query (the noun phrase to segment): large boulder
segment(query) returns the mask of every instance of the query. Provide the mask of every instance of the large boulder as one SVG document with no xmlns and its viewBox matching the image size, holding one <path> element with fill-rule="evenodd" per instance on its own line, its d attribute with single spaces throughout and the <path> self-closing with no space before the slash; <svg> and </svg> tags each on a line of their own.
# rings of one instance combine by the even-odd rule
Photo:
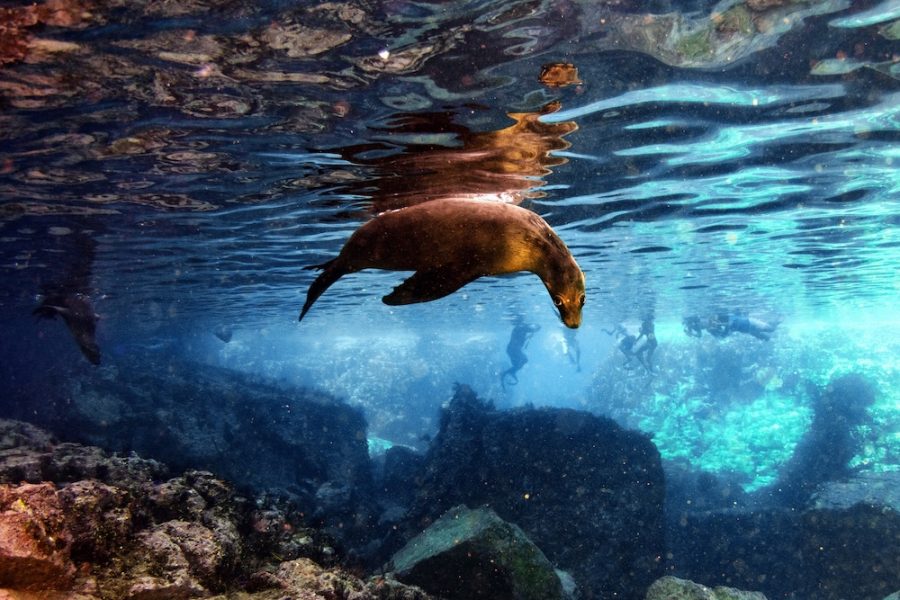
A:
<svg viewBox="0 0 900 600">
<path fill-rule="evenodd" d="M 67 527 L 65 515 L 54 486 L 50 483 L 17 485 L 0 484 L 0 588 L 10 588 L 45 593 L 52 590 L 68 589 L 74 582 L 76 569 L 71 559 L 72 536 Z"/>
<path fill-rule="evenodd" d="M 766 596 L 758 592 L 749 592 L 721 586 L 710 588 L 684 579 L 668 576 L 655 581 L 647 592 L 646 600 L 766 600 Z"/>
<path fill-rule="evenodd" d="M 484 508 L 471 510 L 463 505 L 450 510 L 395 554 L 385 569 L 393 574 L 399 581 L 420 587 L 428 592 L 449 600 L 551 600 L 564 598 L 562 585 L 553 567 L 538 547 L 531 542 L 520 528 L 502 520 L 492 510 Z"/>
<path fill-rule="evenodd" d="M 647 436 L 621 428 L 615 422 L 580 411 L 561 409 L 525 409 L 501 412 L 477 398 L 469 388 L 460 385 L 443 415 L 440 429 L 427 454 L 422 484 L 407 520 L 407 537 L 419 532 L 450 508 L 459 504 L 490 507 L 503 519 L 519 526 L 555 566 L 571 573 L 586 598 L 638 598 L 656 578 L 662 575 L 664 482 L 659 453 Z"/>
<path fill-rule="evenodd" d="M 864 376 L 851 373 L 835 378 L 822 390 L 815 390 L 812 404 L 813 420 L 805 434 L 798 443 L 791 458 L 781 471 L 775 484 L 762 492 L 780 505 L 792 508 L 803 508 L 820 485 L 844 479 L 854 473 L 849 465 L 852 458 L 862 450 L 862 441 L 855 432 L 860 426 L 869 425 L 870 419 L 867 410 L 875 401 L 875 388 Z"/>
</svg>

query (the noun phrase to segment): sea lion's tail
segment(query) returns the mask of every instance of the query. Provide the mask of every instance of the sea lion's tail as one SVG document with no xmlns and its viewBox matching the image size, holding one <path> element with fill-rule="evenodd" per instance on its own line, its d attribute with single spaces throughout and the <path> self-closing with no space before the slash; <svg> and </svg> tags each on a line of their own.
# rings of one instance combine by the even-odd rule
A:
<svg viewBox="0 0 900 600">
<path fill-rule="evenodd" d="M 305 315 L 317 299 L 334 283 L 347 272 L 336 265 L 336 258 L 325 263 L 303 267 L 307 270 L 318 269 L 324 270 L 314 281 L 311 285 L 308 291 L 305 303 L 300 313 L 298 321 L 301 321 Z"/>
</svg>

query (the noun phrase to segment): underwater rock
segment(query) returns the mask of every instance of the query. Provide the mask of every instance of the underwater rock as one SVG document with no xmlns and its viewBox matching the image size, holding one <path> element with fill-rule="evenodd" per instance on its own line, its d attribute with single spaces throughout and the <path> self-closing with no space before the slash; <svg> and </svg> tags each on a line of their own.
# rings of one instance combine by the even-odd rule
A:
<svg viewBox="0 0 900 600">
<path fill-rule="evenodd" d="M 443 414 L 439 432 L 428 451 L 423 482 L 406 522 L 407 540 L 450 508 L 460 504 L 491 507 L 501 518 L 520 527 L 556 566 L 571 573 L 584 595 L 616 594 L 620 597 L 639 597 L 654 580 L 662 575 L 664 482 L 659 453 L 646 435 L 625 430 L 611 420 L 570 409 L 525 409 L 499 412 L 465 386 L 460 386 Z"/>
<path fill-rule="evenodd" d="M 128 488 L 166 477 L 168 473 L 166 466 L 154 461 L 131 455 L 126 457 L 110 455 L 99 448 L 59 442 L 46 431 L 28 423 L 12 420 L 0 419 L 0 483 L 8 483 L 53 481 L 59 483 L 72 482 L 84 479 L 91 479 Z"/>
<path fill-rule="evenodd" d="M 66 516 L 67 525 L 72 536 L 72 544 L 71 553 L 74 560 L 109 560 L 119 552 L 128 542 L 135 528 L 135 517 L 141 514 L 141 510 L 133 494 L 122 488 L 105 484 L 93 479 L 72 482 L 59 489 L 58 496 Z"/>
<path fill-rule="evenodd" d="M 18 598 L 66 598 L 81 600 L 139 600 L 197 598 L 219 593 L 228 598 L 349 597 L 360 600 L 429 600 L 424 592 L 381 577 L 366 582 L 332 565 L 338 560 L 333 542 L 317 530 L 303 527 L 299 512 L 289 504 L 269 497 L 246 498 L 235 493 L 230 485 L 207 472 L 191 471 L 163 482 L 148 476 L 147 464 L 156 465 L 155 473 L 165 473 L 164 466 L 132 456 L 128 460 L 74 444 L 58 444 L 47 433 L 23 423 L 0 420 L 0 473 L 5 480 L 19 472 L 57 476 L 56 480 L 20 484 L 0 483 L 0 596 Z M 53 466 L 61 457 L 89 457 L 87 461 L 73 461 L 75 468 L 67 470 Z M 100 473 L 106 480 L 77 479 L 81 467 L 88 478 Z M 22 464 L 39 466 L 23 470 Z M 353 589 L 353 596 L 340 595 Z"/>
<path fill-rule="evenodd" d="M 670 576 L 666 576 L 654 582 L 647 593 L 646 600 L 766 600 L 766 596 L 758 592 L 748 592 L 726 587 L 719 586 L 712 589 L 694 582 Z"/>
<path fill-rule="evenodd" d="M 389 577 L 374 577 L 365 582 L 341 569 L 325 569 L 308 559 L 299 559 L 281 563 L 275 570 L 256 572 L 250 578 L 250 588 L 265 590 L 249 594 L 215 596 L 210 600 L 282 600 L 286 598 L 310 599 L 327 598 L 345 598 L 355 600 L 430 600 L 431 596 L 420 589 L 402 584 Z"/>
<path fill-rule="evenodd" d="M 684 513 L 668 532 L 673 571 L 689 579 L 750 589 L 757 588 L 771 597 L 815 598 L 819 600 L 837 600 L 848 598 L 863 600 L 880 600 L 892 591 L 900 588 L 900 514 L 897 495 L 900 473 L 883 473 L 857 477 L 845 482 L 826 484 L 814 498 L 814 505 L 806 510 L 775 508 L 756 510 L 725 510 Z M 858 577 L 860 565 L 866 565 L 865 584 Z"/>
<path fill-rule="evenodd" d="M 306 514 L 314 515 L 349 545 L 369 535 L 366 526 L 377 518 L 370 509 L 373 486 L 366 440 L 366 422 L 361 411 L 326 395 L 302 389 L 286 390 L 250 379 L 236 372 L 195 363 L 159 363 L 137 355 L 124 357 L 114 378 L 97 373 L 74 375 L 58 398 L 41 398 L 16 404 L 19 414 L 72 441 L 92 444 L 118 453 L 136 452 L 168 464 L 174 471 L 207 470 L 240 486 L 247 486 L 257 491 L 271 489 L 290 494 Z M 102 476 L 85 474 L 88 464 L 58 467 L 74 468 L 75 478 L 94 477 L 109 482 Z M 75 462 L 89 460 L 82 449 Z M 53 478 L 51 473 L 41 472 L 42 478 Z"/>
<path fill-rule="evenodd" d="M 847 374 L 832 380 L 813 400 L 813 419 L 808 430 L 798 443 L 791 458 L 782 470 L 772 489 L 762 492 L 769 494 L 781 505 L 789 507 L 799 507 L 808 503 L 810 496 L 819 485 L 846 477 L 851 474 L 849 463 L 860 450 L 861 442 L 855 434 L 856 428 L 867 423 L 869 419 L 867 409 L 874 403 L 875 393 L 872 384 L 860 374 Z"/>
<path fill-rule="evenodd" d="M 48 483 L 18 485 L 0 484 L 0 589 L 7 588 L 37 592 L 44 592 L 69 588 L 73 582 L 76 570 L 70 555 L 72 536 L 66 526 L 64 512 L 53 485 Z"/>
<path fill-rule="evenodd" d="M 379 493 L 393 502 L 407 507 L 411 505 L 415 497 L 415 491 L 419 483 L 417 479 L 421 474 L 424 464 L 424 457 L 420 454 L 409 448 L 401 446 L 393 446 L 386 451 L 381 459 L 383 463 L 378 481 Z"/>
<path fill-rule="evenodd" d="M 550 600 L 564 598 L 561 582 L 551 564 L 537 546 L 532 543 L 520 528 L 499 518 L 494 511 L 486 508 L 471 510 L 464 506 L 457 506 L 447 512 L 394 555 L 385 570 L 393 573 L 398 580 L 418 586 L 442 598 L 464 600 L 484 599 L 491 600 Z"/>
</svg>

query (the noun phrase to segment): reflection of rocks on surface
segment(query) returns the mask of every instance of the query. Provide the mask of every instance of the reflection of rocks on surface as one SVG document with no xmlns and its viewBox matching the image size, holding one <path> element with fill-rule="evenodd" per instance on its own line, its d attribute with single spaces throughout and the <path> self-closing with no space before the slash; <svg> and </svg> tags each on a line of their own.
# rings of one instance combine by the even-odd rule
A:
<svg viewBox="0 0 900 600">
<path fill-rule="evenodd" d="M 660 558 L 663 554 L 663 478 L 658 452 L 646 436 L 623 430 L 612 421 L 574 410 L 556 409 L 497 411 L 477 398 L 469 388 L 461 385 L 442 418 L 441 428 L 428 453 L 423 482 L 407 520 L 407 535 L 415 534 L 449 508 L 458 504 L 490 506 L 502 519 L 517 524 L 557 567 L 570 572 L 578 585 L 587 594 L 614 593 L 627 598 L 638 597 L 661 572 Z"/>
<path fill-rule="evenodd" d="M 484 508 L 471 510 L 463 506 L 457 506 L 447 512 L 395 554 L 385 569 L 392 572 L 401 581 L 418 586 L 443 598 L 465 600 L 483 599 L 488 600 L 553 600 L 565 597 L 560 579 L 543 553 L 531 542 L 520 528 L 502 520 L 492 510 Z"/>
<path fill-rule="evenodd" d="M 832 13 L 847 8 L 846 0 L 786 2 L 779 0 L 750 0 L 746 3 L 734 0 L 722 0 L 714 6 L 709 14 L 697 17 L 686 16 L 680 13 L 636 15 L 617 15 L 604 23 L 603 29 L 608 35 L 599 43 L 602 49 L 627 49 L 647 54 L 669 65 L 688 68 L 711 68 L 727 66 L 774 45 L 782 36 L 801 24 L 805 18 Z"/>
<path fill-rule="evenodd" d="M 381 578 L 365 582 L 339 569 L 319 566 L 334 562 L 334 552 L 319 532 L 301 528 L 297 512 L 282 504 L 239 497 L 231 487 L 208 473 L 193 471 L 167 481 L 158 481 L 166 469 L 150 460 L 109 456 L 96 448 L 58 443 L 36 427 L 13 421 L 0 422 L 0 593 L 33 594 L 38 598 L 60 597 L 103 600 L 204 597 L 219 591 L 229 598 L 333 597 L 426 600 L 428 596 L 418 590 Z"/>
</svg>

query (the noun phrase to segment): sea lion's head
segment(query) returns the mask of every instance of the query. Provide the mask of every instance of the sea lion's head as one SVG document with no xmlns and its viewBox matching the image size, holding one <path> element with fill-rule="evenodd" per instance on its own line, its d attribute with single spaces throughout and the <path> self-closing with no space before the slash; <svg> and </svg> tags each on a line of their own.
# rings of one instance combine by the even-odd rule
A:
<svg viewBox="0 0 900 600">
<path fill-rule="evenodd" d="M 572 266 L 545 283 L 552 299 L 560 314 L 560 318 L 567 327 L 575 329 L 580 326 L 582 318 L 582 311 L 585 301 L 585 280 L 584 275 L 573 259 Z"/>
</svg>

